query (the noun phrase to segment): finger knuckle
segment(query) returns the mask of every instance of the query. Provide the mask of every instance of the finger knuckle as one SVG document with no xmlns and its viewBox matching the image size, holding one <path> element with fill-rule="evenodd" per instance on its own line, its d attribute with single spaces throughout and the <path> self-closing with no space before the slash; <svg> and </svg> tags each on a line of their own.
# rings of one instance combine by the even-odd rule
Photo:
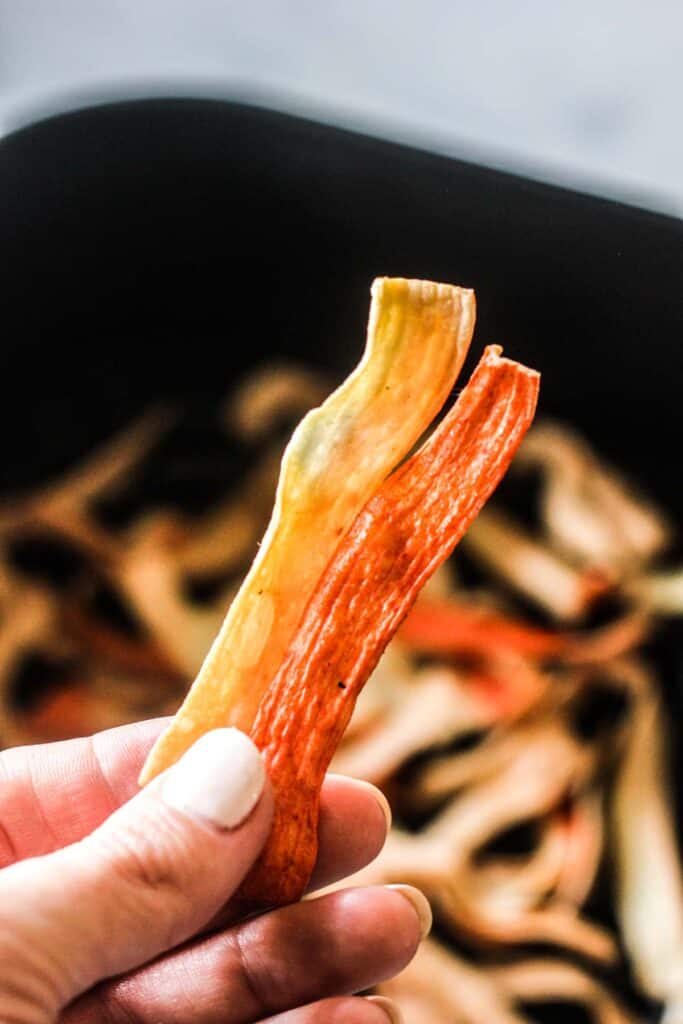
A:
<svg viewBox="0 0 683 1024">
<path fill-rule="evenodd" d="M 135 1011 L 126 1000 L 118 995 L 115 986 L 104 984 L 91 991 L 85 999 L 80 1007 L 83 1024 L 88 1020 L 97 1021 L 97 1024 L 144 1024 L 144 1017 Z M 72 1024 L 71 1020 L 67 1017 L 65 1024 Z M 78 1016 L 73 1023 L 78 1024 Z"/>
<path fill-rule="evenodd" d="M 110 880 L 109 888 L 121 904 L 126 903 L 133 913 L 141 915 L 156 906 L 163 906 L 168 917 L 176 917 L 171 911 L 180 911 L 191 902 L 199 870 L 196 853 L 179 828 L 171 820 L 159 819 L 151 826 L 144 822 L 130 824 L 124 829 L 105 830 L 92 838 Z"/>
<path fill-rule="evenodd" d="M 260 958 L 248 938 L 248 933 L 242 928 L 237 928 L 230 934 L 228 961 L 232 969 L 236 967 L 241 986 L 245 991 L 250 1002 L 254 1004 L 259 1015 L 274 1012 L 278 1004 L 278 989 L 277 980 L 267 966 L 267 958 Z"/>
</svg>

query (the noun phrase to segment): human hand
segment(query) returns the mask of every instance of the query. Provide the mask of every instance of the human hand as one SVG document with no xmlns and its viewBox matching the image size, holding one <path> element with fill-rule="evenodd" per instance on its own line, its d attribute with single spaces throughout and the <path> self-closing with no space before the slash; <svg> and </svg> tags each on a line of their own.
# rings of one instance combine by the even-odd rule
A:
<svg viewBox="0 0 683 1024">
<path fill-rule="evenodd" d="M 408 887 L 374 887 L 336 892 L 240 921 L 230 898 L 261 849 L 269 830 L 273 802 L 260 757 L 248 738 L 234 730 L 220 730 L 199 741 L 182 760 L 180 770 L 172 769 L 138 793 L 136 779 L 147 752 L 166 721 L 157 720 L 107 731 L 90 738 L 6 751 L 0 755 L 0 1016 L 2 1024 L 160 1024 L 243 1024 L 265 1020 L 274 1024 L 385 1024 L 395 1011 L 386 1001 L 349 997 L 396 973 L 411 959 L 430 919 L 425 897 Z M 321 797 L 320 854 L 311 887 L 312 891 L 357 871 L 379 852 L 388 828 L 381 795 L 373 786 L 329 775 Z"/>
</svg>

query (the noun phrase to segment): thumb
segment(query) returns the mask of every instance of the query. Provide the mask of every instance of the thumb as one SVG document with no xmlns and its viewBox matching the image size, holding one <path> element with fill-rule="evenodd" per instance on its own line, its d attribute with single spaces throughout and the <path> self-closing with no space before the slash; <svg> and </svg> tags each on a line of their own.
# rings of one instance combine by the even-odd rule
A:
<svg viewBox="0 0 683 1024">
<path fill-rule="evenodd" d="M 239 885 L 265 842 L 271 822 L 272 800 L 260 754 L 249 738 L 235 729 L 218 729 L 200 738 L 177 763 L 116 812 L 88 838 L 47 856 L 21 861 L 0 873 L 0 1020 L 52 1021 L 63 1006 L 101 979 L 127 971 L 186 940 L 209 921 Z"/>
</svg>

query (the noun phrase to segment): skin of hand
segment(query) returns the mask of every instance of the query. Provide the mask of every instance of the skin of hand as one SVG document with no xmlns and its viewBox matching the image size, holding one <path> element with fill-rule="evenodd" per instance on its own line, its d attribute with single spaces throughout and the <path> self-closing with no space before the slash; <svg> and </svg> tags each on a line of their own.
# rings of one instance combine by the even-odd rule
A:
<svg viewBox="0 0 683 1024">
<path fill-rule="evenodd" d="M 432 920 L 423 894 L 405 885 L 342 890 L 244 919 L 230 898 L 258 855 L 269 831 L 273 801 L 260 755 L 249 739 L 234 729 L 219 729 L 201 738 L 175 766 L 138 792 L 136 780 L 149 748 L 167 722 L 156 720 L 107 731 L 89 738 L 9 750 L 0 754 L 0 1020 L 5 1024 L 245 1024 L 382 1024 L 400 1019 L 397 1009 L 385 999 L 353 996 L 396 973 L 409 962 Z M 353 874 L 376 856 L 383 844 L 390 819 L 387 801 L 373 786 L 338 776 L 328 776 L 321 796 L 320 851 L 311 891 Z"/>
</svg>

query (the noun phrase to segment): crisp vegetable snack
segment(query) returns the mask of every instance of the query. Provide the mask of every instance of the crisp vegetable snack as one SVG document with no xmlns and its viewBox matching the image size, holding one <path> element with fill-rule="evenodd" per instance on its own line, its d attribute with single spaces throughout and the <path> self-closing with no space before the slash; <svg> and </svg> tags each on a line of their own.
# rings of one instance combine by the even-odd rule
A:
<svg viewBox="0 0 683 1024">
<path fill-rule="evenodd" d="M 232 723 L 249 732 L 263 753 L 275 794 L 275 818 L 270 840 L 243 887 L 242 896 L 257 906 L 289 902 L 301 897 L 316 861 L 319 788 L 362 688 L 426 581 L 454 548 L 500 480 L 532 420 L 538 392 L 539 374 L 502 357 L 499 347 L 489 347 L 455 404 L 416 454 L 404 461 L 448 398 L 467 351 L 474 327 L 474 295 L 468 290 L 429 282 L 382 278 L 374 283 L 365 357 L 348 380 L 298 426 L 284 456 L 273 515 L 258 554 L 183 705 L 150 754 L 140 779 L 143 784 L 168 767 L 205 731 Z"/>
</svg>

